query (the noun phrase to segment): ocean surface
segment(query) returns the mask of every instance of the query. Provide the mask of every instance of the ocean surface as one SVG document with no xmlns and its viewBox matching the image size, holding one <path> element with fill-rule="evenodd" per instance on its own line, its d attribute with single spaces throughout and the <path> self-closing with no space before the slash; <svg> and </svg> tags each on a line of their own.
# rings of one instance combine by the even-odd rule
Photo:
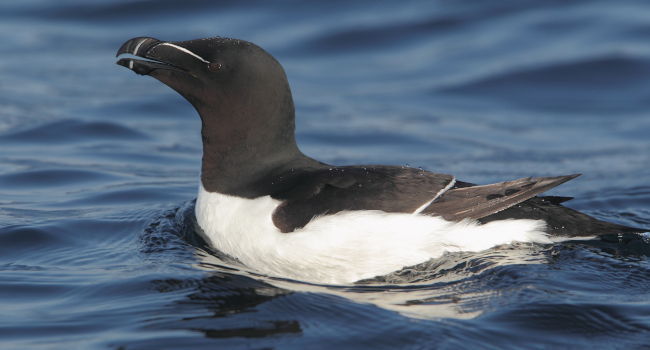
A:
<svg viewBox="0 0 650 350">
<path fill-rule="evenodd" d="M 123 41 L 140 35 L 166 40 L 182 40 L 221 35 L 258 43 L 279 59 L 290 78 L 297 110 L 297 138 L 305 154 L 338 165 L 364 163 L 406 165 L 455 175 L 466 182 L 487 183 L 523 177 L 580 173 L 584 175 L 548 193 L 576 197 L 566 205 L 604 220 L 650 229 L 650 1 L 339 1 L 282 1 L 24 0 L 0 2 L 0 349 L 500 349 L 529 348 L 650 349 L 650 243 L 642 241 L 626 242 L 576 241 L 547 245 L 515 244 L 477 253 L 456 253 L 352 286 L 322 286 L 260 275 L 210 249 L 196 235 L 192 223 L 201 154 L 198 117 L 191 106 L 168 87 L 116 65 L 115 53 Z"/>
</svg>

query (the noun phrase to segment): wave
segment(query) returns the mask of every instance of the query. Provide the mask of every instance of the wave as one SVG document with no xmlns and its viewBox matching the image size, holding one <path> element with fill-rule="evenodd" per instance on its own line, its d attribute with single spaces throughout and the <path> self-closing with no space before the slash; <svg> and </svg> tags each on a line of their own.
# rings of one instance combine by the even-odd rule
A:
<svg viewBox="0 0 650 350">
<path fill-rule="evenodd" d="M 650 59 L 643 57 L 633 57 L 622 55 L 607 55 L 598 57 L 590 57 L 568 62 L 555 62 L 536 67 L 506 70 L 482 77 L 478 77 L 456 84 L 435 89 L 436 93 L 487 97 L 507 101 L 525 106 L 567 109 L 578 109 L 597 110 L 601 108 L 623 110 L 650 106 L 650 87 L 646 84 L 650 73 Z"/>
<path fill-rule="evenodd" d="M 90 140 L 125 139 L 147 139 L 146 135 L 132 128 L 116 123 L 104 121 L 88 121 L 70 119 L 66 120 L 60 120 L 4 134 L 0 140 L 16 142 L 47 143 L 57 142 L 58 143 L 66 143 L 92 139 Z"/>
</svg>

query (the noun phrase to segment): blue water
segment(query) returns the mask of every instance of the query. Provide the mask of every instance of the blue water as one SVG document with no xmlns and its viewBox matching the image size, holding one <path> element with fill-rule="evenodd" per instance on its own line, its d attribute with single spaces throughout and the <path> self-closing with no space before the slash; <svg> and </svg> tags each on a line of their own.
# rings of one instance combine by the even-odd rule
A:
<svg viewBox="0 0 650 350">
<path fill-rule="evenodd" d="M 248 349 L 613 348 L 626 349 L 647 348 L 650 343 L 650 245 L 592 241 L 545 245 L 512 245 L 474 254 L 455 253 L 353 287 L 321 286 L 260 276 L 210 250 L 196 237 L 191 222 L 200 162 L 199 120 L 190 105 L 166 86 L 115 65 L 115 50 L 128 38 L 145 35 L 165 40 L 183 40 L 218 35 L 236 37 L 257 43 L 277 57 L 287 70 L 297 108 L 298 141 L 307 155 L 336 164 L 373 163 L 407 165 L 452 174 L 465 181 L 485 183 L 533 175 L 585 174 L 549 193 L 577 197 L 567 205 L 607 221 L 650 228 L 650 4 L 646 1 L 320 1 L 138 1 L 26 0 L 0 3 L 0 349 Z"/>
</svg>

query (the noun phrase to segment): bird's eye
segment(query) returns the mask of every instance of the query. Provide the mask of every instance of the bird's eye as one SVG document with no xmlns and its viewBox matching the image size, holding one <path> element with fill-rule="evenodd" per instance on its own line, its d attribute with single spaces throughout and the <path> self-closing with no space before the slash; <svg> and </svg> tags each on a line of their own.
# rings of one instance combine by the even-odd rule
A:
<svg viewBox="0 0 650 350">
<path fill-rule="evenodd" d="M 213 72 L 216 72 L 222 69 L 222 64 L 217 62 L 213 62 L 208 64 L 208 69 Z"/>
</svg>

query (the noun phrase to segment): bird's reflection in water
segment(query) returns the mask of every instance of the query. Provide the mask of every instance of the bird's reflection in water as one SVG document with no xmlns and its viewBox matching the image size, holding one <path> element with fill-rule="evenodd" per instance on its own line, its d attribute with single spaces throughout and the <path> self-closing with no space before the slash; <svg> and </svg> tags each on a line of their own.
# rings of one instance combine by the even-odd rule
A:
<svg viewBox="0 0 650 350">
<path fill-rule="evenodd" d="M 179 318 L 172 328 L 179 328 L 203 333 L 208 338 L 255 338 L 270 337 L 278 335 L 300 334 L 302 330 L 298 321 L 289 319 L 275 319 L 267 317 L 259 310 L 261 305 L 274 299 L 291 293 L 290 291 L 275 287 L 255 279 L 230 273 L 212 272 L 205 278 L 191 282 L 174 280 L 154 281 L 154 287 L 161 292 L 168 292 L 174 289 L 186 287 L 191 283 L 190 292 L 184 300 L 175 302 L 174 307 L 179 308 L 179 314 L 189 314 Z"/>
<path fill-rule="evenodd" d="M 355 303 L 373 305 L 383 309 L 397 312 L 404 316 L 424 319 L 451 318 L 469 319 L 479 316 L 491 297 L 498 294 L 498 290 L 494 288 L 494 279 L 478 277 L 497 273 L 499 280 L 505 275 L 510 275 L 510 279 L 518 279 L 522 264 L 540 264 L 547 261 L 547 255 L 535 251 L 535 247 L 523 244 L 496 248 L 479 254 L 461 253 L 448 254 L 438 259 L 433 259 L 424 263 L 369 280 L 360 281 L 353 285 L 321 285 L 260 275 L 248 270 L 243 266 L 236 266 L 222 260 L 217 256 L 200 251 L 196 255 L 201 261 L 198 265 L 204 269 L 248 277 L 257 281 L 284 291 L 307 293 L 320 293 L 344 298 Z M 501 265 L 501 270 L 494 270 Z"/>
</svg>

